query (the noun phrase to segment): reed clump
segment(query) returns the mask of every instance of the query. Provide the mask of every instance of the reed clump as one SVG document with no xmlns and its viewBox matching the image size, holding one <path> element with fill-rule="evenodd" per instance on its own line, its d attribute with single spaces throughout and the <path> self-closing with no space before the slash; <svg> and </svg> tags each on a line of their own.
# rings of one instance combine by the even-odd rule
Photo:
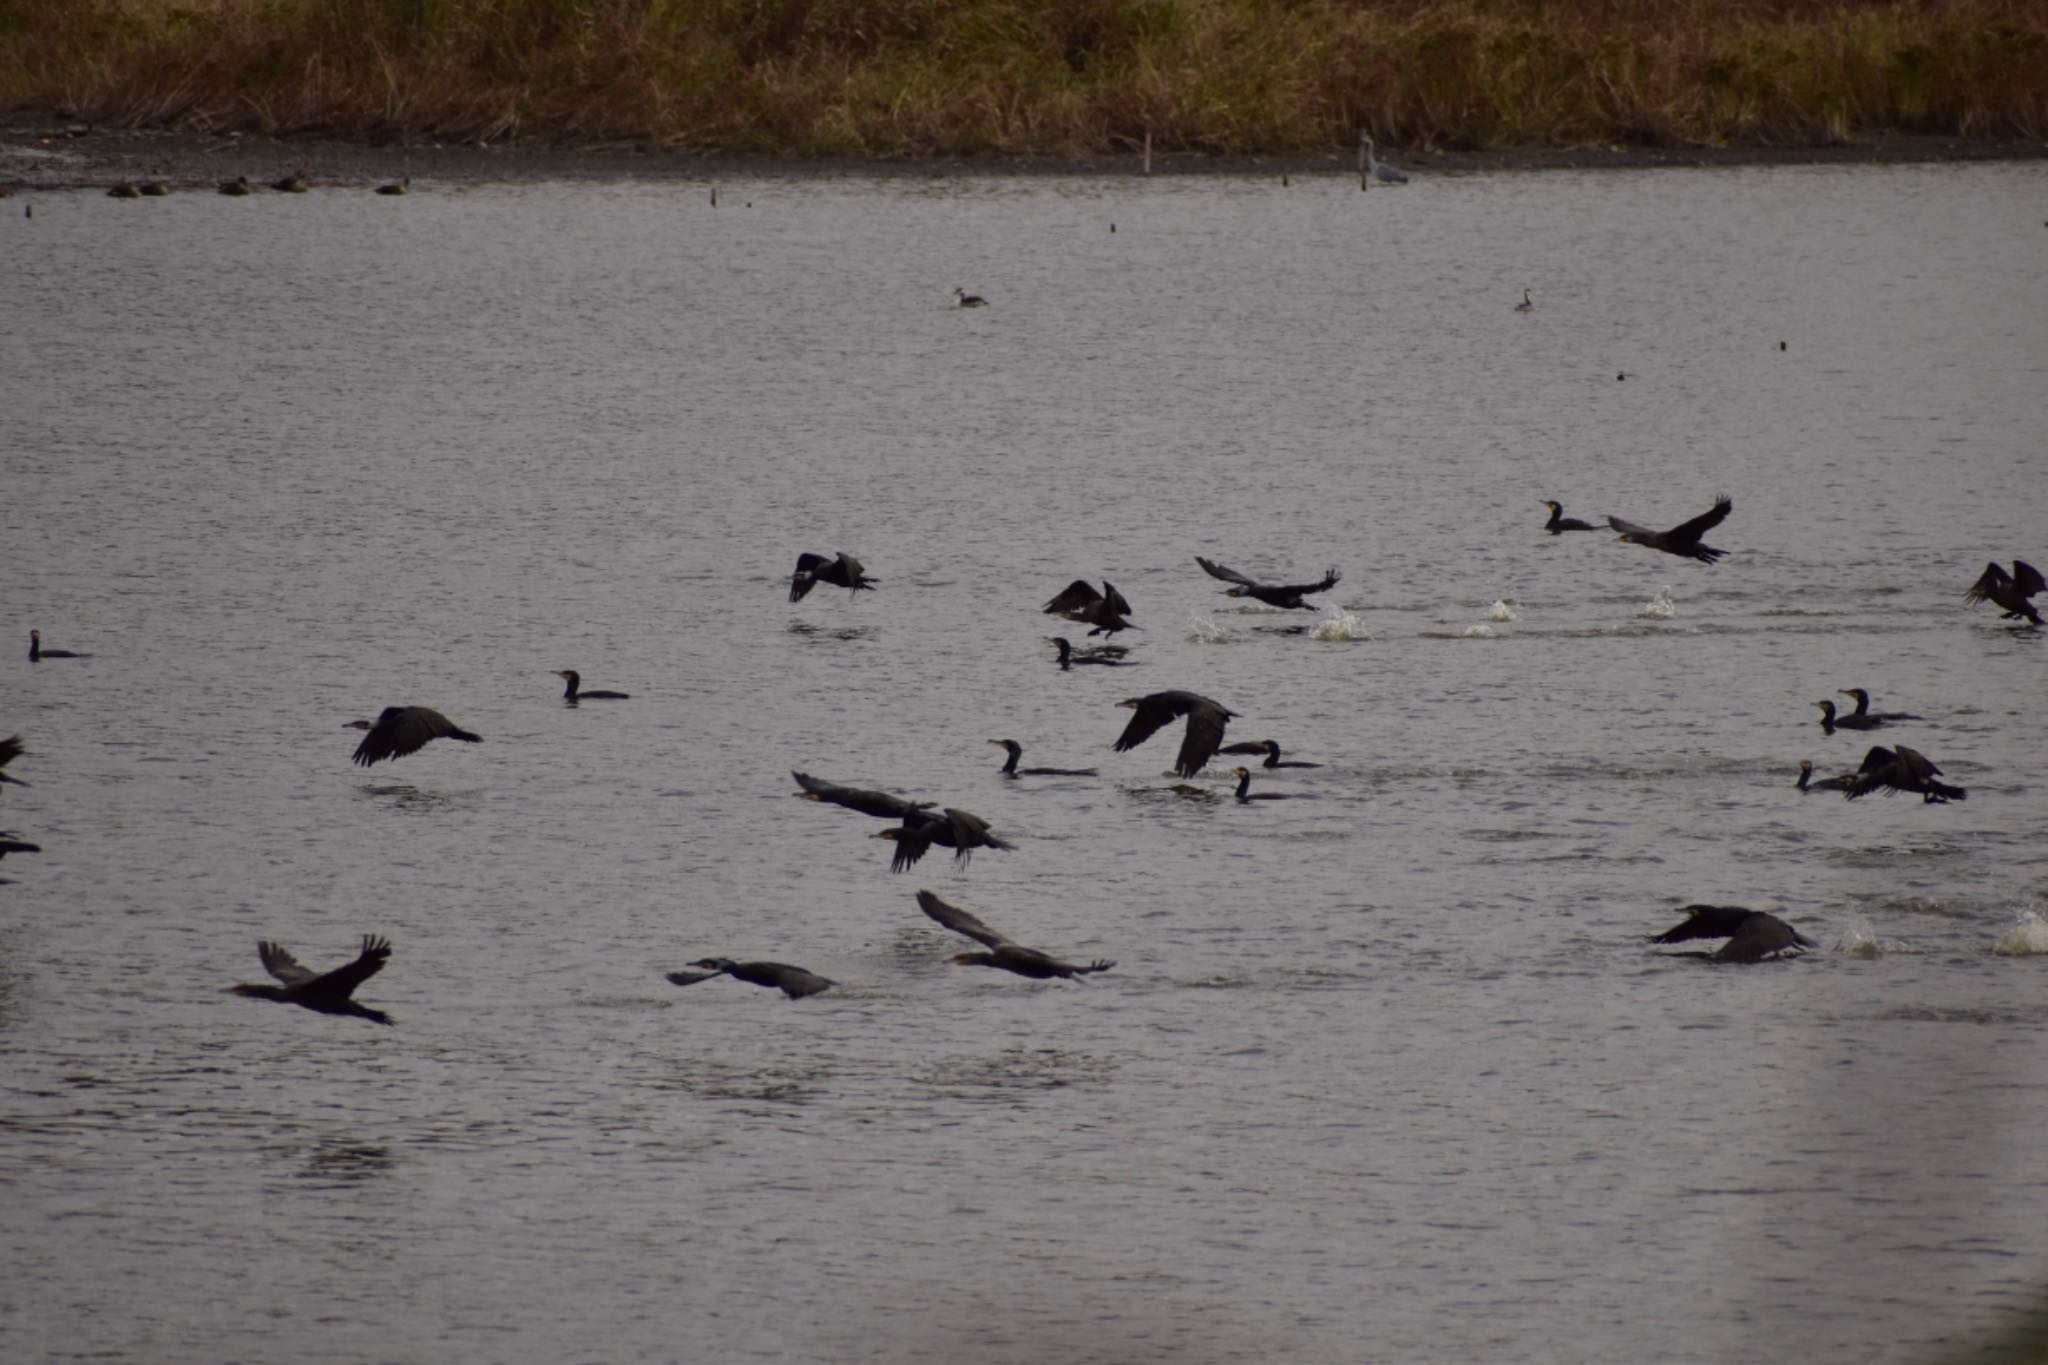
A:
<svg viewBox="0 0 2048 1365">
<path fill-rule="evenodd" d="M 1585 145 L 1813 145 L 1882 131 L 2009 139 L 2048 136 L 2048 7 L 2038 0 L 1846 1 L 1792 0 L 1018 0 L 64 0 L 0 0 L 0 104 L 65 107 L 104 123 L 374 139 L 624 141 L 709 152 L 829 156 L 1014 154 L 1080 156 L 1133 150 L 1148 136 L 1158 149 L 1231 154 L 1312 154 L 1348 145 L 1362 126 L 1392 145 L 1489 149 Z"/>
</svg>

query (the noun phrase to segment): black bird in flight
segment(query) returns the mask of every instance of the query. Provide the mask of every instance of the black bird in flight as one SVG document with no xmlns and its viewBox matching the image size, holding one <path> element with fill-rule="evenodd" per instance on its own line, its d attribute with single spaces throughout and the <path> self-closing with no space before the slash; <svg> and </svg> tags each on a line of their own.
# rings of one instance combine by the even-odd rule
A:
<svg viewBox="0 0 2048 1365">
<path fill-rule="evenodd" d="M 852 594 L 871 589 L 879 580 L 866 575 L 862 564 L 842 551 L 835 559 L 808 552 L 800 553 L 795 571 L 791 578 L 789 601 L 798 603 L 820 582 L 848 588 Z"/>
<path fill-rule="evenodd" d="M 1688 919 L 1650 941 L 1665 944 L 1696 939 L 1728 939 L 1717 952 L 1698 955 L 1718 962 L 1755 963 L 1776 955 L 1793 955 L 1816 946 L 1784 921 L 1768 913 L 1735 906 L 1690 905 L 1682 908 Z"/>
<path fill-rule="evenodd" d="M 917 902 L 926 915 L 947 929 L 986 945 L 992 951 L 963 953 L 953 957 L 954 965 L 977 965 L 1009 971 L 1033 979 L 1077 979 L 1085 975 L 1107 970 L 1115 965 L 1113 961 L 1099 959 L 1085 965 L 1066 962 L 1036 949 L 1023 946 L 989 927 L 970 912 L 946 902 L 929 891 L 922 890 L 917 893 Z"/>
<path fill-rule="evenodd" d="M 30 785 L 17 778 L 8 775 L 4 770 L 8 764 L 25 752 L 25 746 L 19 734 L 0 740 L 0 784 Z"/>
<path fill-rule="evenodd" d="M 1229 719 L 1238 714 L 1205 697 L 1183 690 L 1169 690 L 1123 701 L 1117 705 L 1133 709 L 1135 713 L 1113 747 L 1118 753 L 1135 748 L 1172 721 L 1185 715 L 1188 724 L 1174 770 L 1182 777 L 1194 777 L 1218 751 Z"/>
<path fill-rule="evenodd" d="M 230 988 L 231 993 L 294 1004 L 318 1012 L 359 1017 L 387 1026 L 393 1022 L 387 1014 L 355 1002 L 350 996 L 361 983 L 382 969 L 392 952 L 388 941 L 378 936 L 365 935 L 359 956 L 348 965 L 317 975 L 300 964 L 290 952 L 275 942 L 259 941 L 259 955 L 266 970 L 284 985 L 244 984 Z"/>
<path fill-rule="evenodd" d="M 890 870 L 900 872 L 916 864 L 933 844 L 955 849 L 955 863 L 965 866 L 975 848 L 1014 850 L 1014 845 L 991 833 L 987 821 L 965 810 L 946 808 L 938 813 L 922 810 L 908 812 L 899 827 L 882 831 L 874 837 L 896 842 Z"/>
<path fill-rule="evenodd" d="M 1710 511 L 1666 531 L 1659 532 L 1613 516 L 1607 518 L 1610 527 L 1618 533 L 1620 541 L 1644 546 L 1711 565 L 1727 552 L 1702 544 L 1701 537 L 1726 519 L 1732 508 L 1732 500 L 1726 495 L 1720 495 Z"/>
<path fill-rule="evenodd" d="M 803 799 L 837 805 L 877 818 L 902 820 L 935 804 L 931 802 L 912 802 L 885 792 L 850 787 L 816 778 L 803 772 L 792 771 L 792 776 L 803 790 L 796 794 Z"/>
<path fill-rule="evenodd" d="M 379 761 L 409 755 L 434 739 L 448 738 L 471 743 L 480 742 L 480 736 L 460 728 L 439 712 L 424 706 L 385 707 L 376 721 L 358 720 L 347 723 L 346 728 L 358 728 L 367 732 L 352 756 L 353 763 L 367 767 Z"/>
<path fill-rule="evenodd" d="M 1967 790 L 1938 781 L 1941 769 L 1919 752 L 1904 745 L 1894 747 L 1874 746 L 1868 750 L 1851 785 L 1845 791 L 1845 798 L 1853 800 L 1880 790 L 1890 795 L 1902 792 L 1920 793 L 1925 805 L 1966 800 Z"/>
<path fill-rule="evenodd" d="M 1320 582 L 1288 585 L 1270 585 L 1261 583 L 1237 571 L 1196 555 L 1197 564 L 1211 576 L 1236 585 L 1224 591 L 1226 596 L 1237 598 L 1249 597 L 1278 608 L 1316 610 L 1302 599 L 1304 594 L 1323 592 L 1335 586 L 1342 576 L 1332 568 Z"/>
<path fill-rule="evenodd" d="M 1120 630 L 1133 628 L 1127 617 L 1132 609 L 1123 595 L 1105 580 L 1102 591 L 1098 592 L 1084 580 L 1077 579 L 1043 606 L 1043 612 L 1060 616 L 1069 620 L 1090 625 L 1089 635 L 1103 634 L 1111 635 Z"/>
<path fill-rule="evenodd" d="M 2029 599 L 2048 588 L 2048 583 L 2039 571 L 2023 561 L 2015 560 L 2010 574 L 1994 562 L 1987 564 L 1986 570 L 1964 595 L 1966 601 L 1977 602 L 1989 601 L 2003 610 L 2002 620 L 2024 619 L 2037 628 L 2045 623 Z"/>
<path fill-rule="evenodd" d="M 666 972 L 667 980 L 678 986 L 688 986 L 723 975 L 757 986 L 779 989 L 790 999 L 798 999 L 824 992 L 838 983 L 802 968 L 775 962 L 736 962 L 730 959 L 713 957 L 695 961 L 692 966 L 706 970 L 695 972 Z"/>
</svg>

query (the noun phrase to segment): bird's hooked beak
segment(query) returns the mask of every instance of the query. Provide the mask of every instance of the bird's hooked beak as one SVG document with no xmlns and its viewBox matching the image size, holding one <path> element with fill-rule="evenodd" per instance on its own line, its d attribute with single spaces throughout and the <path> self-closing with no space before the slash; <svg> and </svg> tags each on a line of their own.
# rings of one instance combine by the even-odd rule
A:
<svg viewBox="0 0 2048 1365">
<path fill-rule="evenodd" d="M 1116 704 L 1119 708 L 1137 709 L 1140 704 L 1139 699 L 1134 698 L 1121 701 Z"/>
</svg>

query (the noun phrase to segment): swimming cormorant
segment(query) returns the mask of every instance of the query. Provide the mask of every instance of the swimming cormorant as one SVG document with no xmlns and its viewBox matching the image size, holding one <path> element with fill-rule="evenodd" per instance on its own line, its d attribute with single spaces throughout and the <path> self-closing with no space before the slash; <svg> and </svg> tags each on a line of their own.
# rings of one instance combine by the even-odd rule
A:
<svg viewBox="0 0 2048 1365">
<path fill-rule="evenodd" d="M 241 175 L 232 180 L 219 182 L 217 188 L 219 194 L 238 197 L 250 195 L 253 191 L 250 181 L 246 175 Z"/>
<path fill-rule="evenodd" d="M 1263 584 L 1235 570 L 1211 561 L 1201 556 L 1196 556 L 1197 562 L 1210 576 L 1236 585 L 1224 591 L 1226 596 L 1238 598 L 1250 597 L 1277 608 L 1290 609 L 1317 610 L 1302 600 L 1304 594 L 1327 591 L 1339 581 L 1341 576 L 1335 569 L 1329 570 L 1320 582 L 1291 585 L 1273 585 Z"/>
<path fill-rule="evenodd" d="M 1277 741 L 1267 740 L 1236 743 L 1221 747 L 1217 752 L 1228 754 L 1247 754 L 1264 753 L 1265 759 L 1261 766 L 1268 769 L 1277 768 L 1319 768 L 1324 766 L 1318 763 L 1296 760 L 1283 760 Z"/>
<path fill-rule="evenodd" d="M 480 736 L 460 728 L 439 712 L 423 706 L 385 707 L 375 722 L 360 720 L 349 722 L 345 728 L 357 728 L 368 731 L 351 758 L 354 763 L 367 767 L 379 761 L 409 755 L 434 739 L 447 738 L 473 743 L 480 742 Z"/>
<path fill-rule="evenodd" d="M 597 690 L 587 691 L 581 690 L 581 676 L 576 670 L 559 670 L 556 675 L 566 680 L 565 701 L 625 699 L 629 699 L 631 695 L 615 691 Z"/>
<path fill-rule="evenodd" d="M 1887 723 L 1886 717 L 1864 714 L 1842 716 L 1837 714 L 1837 709 L 1831 700 L 1822 700 L 1815 703 L 1822 713 L 1821 725 L 1825 734 L 1832 735 L 1838 729 L 1865 731 L 1876 729 Z"/>
<path fill-rule="evenodd" d="M 172 189 L 167 182 L 160 180 L 149 180 L 137 183 L 137 191 L 144 197 L 166 197 L 170 195 Z"/>
<path fill-rule="evenodd" d="M 988 301 L 979 295 L 969 294 L 961 287 L 956 287 L 954 292 L 960 308 L 975 308 L 988 306 Z"/>
<path fill-rule="evenodd" d="M 1541 500 L 1550 510 L 1550 517 L 1543 528 L 1554 535 L 1567 531 L 1595 531 L 1597 527 L 1581 519 L 1563 517 L 1561 504 L 1553 500 Z"/>
<path fill-rule="evenodd" d="M 1879 789 L 1890 795 L 1900 792 L 1916 792 L 1922 795 L 1924 805 L 1966 800 L 1968 791 L 1936 780 L 1942 770 L 1916 750 L 1901 745 L 1894 748 L 1874 746 L 1867 751 L 1853 783 L 1845 791 L 1845 797 L 1852 801 Z"/>
<path fill-rule="evenodd" d="M 1526 287 L 1522 292 L 1522 301 L 1513 307 L 1515 312 L 1533 312 L 1533 301 L 1530 296 L 1530 292 Z M 1589 527 L 1585 529 L 1593 529 Z"/>
<path fill-rule="evenodd" d="M 1038 767 L 1021 769 L 1017 766 L 1022 752 L 1021 744 L 1011 739 L 990 740 L 989 742 L 1006 750 L 1008 757 L 1000 773 L 1006 777 L 1031 776 L 1097 776 L 1099 772 L 1095 769 L 1076 770 Z"/>
<path fill-rule="evenodd" d="M 1637 544 L 1711 565 L 1727 552 L 1702 544 L 1701 537 L 1726 519 L 1732 508 L 1732 501 L 1726 494 L 1718 496 L 1712 510 L 1664 532 L 1658 532 L 1613 516 L 1607 518 L 1610 527 L 1618 533 L 1622 542 Z"/>
<path fill-rule="evenodd" d="M 2023 561 L 2014 560 L 2012 572 L 2008 573 L 1995 562 L 1989 563 L 1983 574 L 1964 595 L 1966 601 L 1976 602 L 1989 601 L 2003 610 L 2002 620 L 2024 619 L 2036 627 L 2044 625 L 2043 618 L 2028 600 L 2048 587 L 2048 583 L 2039 571 Z"/>
<path fill-rule="evenodd" d="M 1798 790 L 1804 793 L 1823 790 L 1847 791 L 1856 781 L 1856 774 L 1842 774 L 1822 779 L 1817 782 L 1811 781 L 1812 763 L 1803 759 L 1799 765 L 1799 775 L 1796 785 Z"/>
<path fill-rule="evenodd" d="M 26 786 L 30 785 L 4 772 L 5 767 L 26 750 L 24 744 L 19 734 L 0 741 L 0 784 L 9 783 Z"/>
<path fill-rule="evenodd" d="M 1239 780 L 1234 795 L 1239 802 L 1263 801 L 1293 799 L 1313 799 L 1313 797 L 1292 793 L 1260 792 L 1255 794 L 1249 791 L 1251 773 L 1249 769 L 1242 767 L 1233 769 L 1233 775 Z"/>
<path fill-rule="evenodd" d="M 270 188 L 278 192 L 291 193 L 305 193 L 310 185 L 303 169 L 298 169 L 277 180 L 269 182 Z"/>
<path fill-rule="evenodd" d="M 1043 606 L 1043 612 L 1093 626 L 1088 635 L 1109 634 L 1132 627 L 1127 618 L 1131 609 L 1123 595 L 1105 580 L 1099 593 L 1084 580 L 1076 580 Z"/>
<path fill-rule="evenodd" d="M 820 582 L 848 588 L 852 594 L 871 589 L 879 580 L 866 576 L 862 563 L 841 551 L 834 560 L 809 552 L 800 553 L 791 582 L 789 601 L 799 602 Z"/>
<path fill-rule="evenodd" d="M 935 804 L 931 802 L 912 802 L 881 791 L 852 788 L 817 778 L 802 772 L 792 771 L 792 776 L 804 790 L 797 794 L 804 799 L 838 805 L 877 818 L 902 820 Z"/>
<path fill-rule="evenodd" d="M 318 1012 L 359 1017 L 388 1025 L 393 1021 L 384 1012 L 361 1005 L 350 998 L 357 986 L 384 967 L 392 951 L 387 940 L 377 936 L 365 935 L 359 956 L 347 965 L 319 975 L 302 966 L 285 948 L 275 942 L 259 941 L 259 955 L 266 970 L 284 985 L 244 984 L 230 988 L 231 993 L 295 1004 Z"/>
<path fill-rule="evenodd" d="M 667 980 L 678 986 L 687 986 L 723 975 L 758 986 L 779 989 L 790 999 L 798 999 L 824 992 L 837 983 L 800 967 L 767 961 L 739 963 L 727 958 L 708 958 L 695 961 L 690 965 L 707 970 L 699 972 L 666 972 Z"/>
<path fill-rule="evenodd" d="M 1843 690 L 1843 695 L 1853 697 L 1857 704 L 1851 716 L 1837 723 L 1845 725 L 1854 720 L 1867 718 L 1880 723 L 1885 722 L 1923 719 L 1913 713 L 1887 712 L 1873 712 L 1869 710 L 1870 694 L 1863 688 L 1851 688 Z"/>
<path fill-rule="evenodd" d="M 381 184 L 376 187 L 375 193 L 386 196 L 401 196 L 409 193 L 410 178 L 408 173 L 398 181 Z"/>
<path fill-rule="evenodd" d="M 946 808 L 940 813 L 918 810 L 907 813 L 899 827 L 882 831 L 874 837 L 894 841 L 896 845 L 891 864 L 892 872 L 904 871 L 920 860 L 933 844 L 955 849 L 955 863 L 963 866 L 970 860 L 972 850 L 981 847 L 1014 851 L 1014 845 L 991 833 L 985 820 L 964 810 Z"/>
<path fill-rule="evenodd" d="M 1064 637 L 1046 637 L 1047 642 L 1056 646 L 1058 651 L 1058 666 L 1064 671 L 1070 671 L 1072 665 L 1131 666 L 1131 662 L 1122 657 L 1128 652 L 1125 647 L 1105 645 L 1075 650 Z"/>
<path fill-rule="evenodd" d="M 29 654 L 29 662 L 34 663 L 46 658 L 53 659 L 71 659 L 93 657 L 88 653 L 75 652 L 69 650 L 44 648 L 41 643 L 40 631 L 31 629 L 31 648 Z"/>
<path fill-rule="evenodd" d="M 1728 942 L 1716 952 L 1698 955 L 1717 962 L 1754 963 L 1777 954 L 1792 955 L 1817 946 L 1775 915 L 1738 906 L 1690 905 L 1682 908 L 1689 918 L 1677 926 L 1652 938 L 1652 942 L 1665 944 L 1696 939 L 1726 938 Z"/>
<path fill-rule="evenodd" d="M 984 944 L 993 951 L 958 954 L 953 960 L 954 965 L 976 965 L 1004 970 L 1033 979 L 1075 979 L 1087 974 L 1105 971 L 1115 965 L 1113 961 L 1099 959 L 1085 965 L 1065 962 L 1036 949 L 1025 947 L 991 929 L 970 912 L 945 902 L 931 892 L 920 890 L 916 897 L 918 905 L 930 918 L 949 930 Z"/>
<path fill-rule="evenodd" d="M 1137 747 L 1174 719 L 1187 716 L 1187 727 L 1174 770 L 1182 777 L 1195 776 L 1220 748 L 1228 720 L 1237 714 L 1208 698 L 1182 690 L 1168 690 L 1117 703 L 1136 712 L 1113 747 L 1118 753 Z"/>
</svg>

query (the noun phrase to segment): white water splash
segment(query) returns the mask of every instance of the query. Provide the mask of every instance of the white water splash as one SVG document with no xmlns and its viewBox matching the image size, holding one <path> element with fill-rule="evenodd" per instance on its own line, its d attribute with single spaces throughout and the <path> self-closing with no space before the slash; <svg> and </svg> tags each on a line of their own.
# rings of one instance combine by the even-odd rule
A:
<svg viewBox="0 0 2048 1365">
<path fill-rule="evenodd" d="M 1461 634 L 1463 638 L 1494 638 L 1496 633 L 1489 624 L 1479 623 L 1467 627 Z"/>
<path fill-rule="evenodd" d="M 1671 588 L 1667 585 L 1659 591 L 1657 595 L 1638 612 L 1638 616 L 1643 618 L 1669 620 L 1675 617 L 1675 603 L 1671 595 Z"/>
<path fill-rule="evenodd" d="M 1488 619 L 1493 622 L 1499 623 L 1514 622 L 1517 618 L 1517 614 L 1504 598 L 1495 601 L 1490 609 Z"/>
<path fill-rule="evenodd" d="M 1358 616 L 1339 607 L 1332 606 L 1326 609 L 1330 613 L 1309 632 L 1312 639 L 1320 641 L 1351 641 L 1370 639 L 1369 635 L 1364 631 Z"/>
<path fill-rule="evenodd" d="M 2023 912 L 2017 923 L 2000 938 L 1994 947 L 1994 953 L 2006 956 L 2027 956 L 2048 953 L 2048 922 L 2034 911 Z"/>
<path fill-rule="evenodd" d="M 1227 643 L 1232 637 L 1228 629 L 1220 625 L 1212 618 L 1190 617 L 1188 641 L 1192 643 L 1211 644 Z"/>
</svg>

